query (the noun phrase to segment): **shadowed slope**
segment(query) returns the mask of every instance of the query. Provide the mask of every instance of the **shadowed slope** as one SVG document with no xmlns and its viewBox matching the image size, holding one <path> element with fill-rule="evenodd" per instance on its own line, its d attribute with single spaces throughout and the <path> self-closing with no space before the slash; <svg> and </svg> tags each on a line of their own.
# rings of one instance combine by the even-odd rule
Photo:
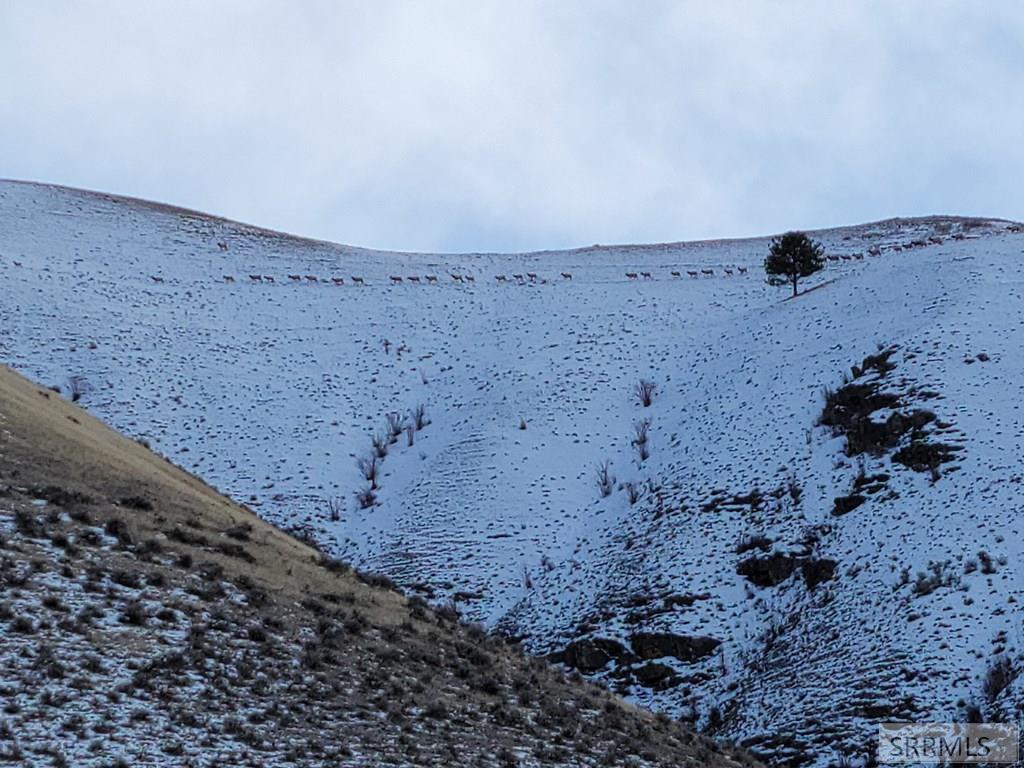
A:
<svg viewBox="0 0 1024 768">
<path fill-rule="evenodd" d="M 98 765 L 188 761 L 193 765 L 438 765 L 457 760 L 468 765 L 616 765 L 743 764 L 675 723 L 629 707 L 595 687 L 568 681 L 552 669 L 391 591 L 366 584 L 360 577 L 269 525 L 142 446 L 115 433 L 76 406 L 0 367 L 0 660 L 5 717 L 0 732 L 0 754 L 33 765 Z"/>
</svg>

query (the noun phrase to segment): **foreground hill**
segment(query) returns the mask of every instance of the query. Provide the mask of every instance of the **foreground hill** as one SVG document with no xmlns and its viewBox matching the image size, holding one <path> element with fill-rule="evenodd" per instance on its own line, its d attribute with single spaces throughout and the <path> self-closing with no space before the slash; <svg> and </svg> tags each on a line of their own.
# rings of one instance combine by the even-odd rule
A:
<svg viewBox="0 0 1024 768">
<path fill-rule="evenodd" d="M 1024 324 L 1024 239 L 1010 222 L 944 217 L 893 220 L 815 233 L 833 258 L 796 301 L 765 285 L 758 271 L 768 239 L 593 248 L 529 254 L 395 254 L 307 241 L 197 214 L 113 197 L 36 185 L 0 184 L 0 277 L 5 287 L 0 342 L 3 357 L 37 381 L 76 393 L 87 408 L 255 508 L 263 518 L 313 535 L 329 553 L 388 576 L 431 600 L 452 599 L 459 611 L 614 686 L 637 701 L 747 744 L 775 762 L 820 763 L 867 749 L 877 719 L 1015 718 L 1024 702 L 1020 684 L 1021 523 L 1019 513 Z M 635 397 L 641 379 L 656 385 L 649 408 Z M 607 497 L 596 483 L 607 462 Z"/>
<path fill-rule="evenodd" d="M 120 436 L 57 396 L 0 367 L 0 683 L 4 710 L 0 728 L 0 756 L 24 765 L 438 765 L 456 763 L 481 766 L 746 764 L 671 721 L 635 710 L 592 686 L 569 682 L 550 668 L 391 591 L 375 586 L 265 523 L 136 443 Z"/>
</svg>

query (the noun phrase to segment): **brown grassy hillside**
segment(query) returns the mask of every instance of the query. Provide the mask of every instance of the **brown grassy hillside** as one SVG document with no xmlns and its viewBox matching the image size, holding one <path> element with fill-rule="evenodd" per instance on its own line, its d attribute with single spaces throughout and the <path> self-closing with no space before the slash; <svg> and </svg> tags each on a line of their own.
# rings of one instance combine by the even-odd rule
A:
<svg viewBox="0 0 1024 768">
<path fill-rule="evenodd" d="M 747 765 L 748 759 L 696 736 L 681 725 L 630 707 L 601 690 L 572 679 L 469 626 L 324 559 L 316 550 L 282 533 L 145 448 L 115 433 L 77 407 L 0 366 L 0 714 L 0 759 L 27 765 L 196 765 L 478 766 Z"/>
</svg>

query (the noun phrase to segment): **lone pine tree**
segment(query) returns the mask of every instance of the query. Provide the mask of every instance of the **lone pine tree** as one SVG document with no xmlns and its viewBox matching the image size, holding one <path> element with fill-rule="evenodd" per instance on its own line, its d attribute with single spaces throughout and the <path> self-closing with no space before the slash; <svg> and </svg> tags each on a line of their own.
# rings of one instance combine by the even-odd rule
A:
<svg viewBox="0 0 1024 768">
<path fill-rule="evenodd" d="M 772 239 L 769 255 L 765 258 L 764 267 L 770 284 L 775 285 L 792 284 L 794 297 L 797 295 L 798 281 L 801 277 L 806 277 L 824 268 L 824 250 L 820 243 L 813 241 L 803 232 L 793 231 Z"/>
</svg>

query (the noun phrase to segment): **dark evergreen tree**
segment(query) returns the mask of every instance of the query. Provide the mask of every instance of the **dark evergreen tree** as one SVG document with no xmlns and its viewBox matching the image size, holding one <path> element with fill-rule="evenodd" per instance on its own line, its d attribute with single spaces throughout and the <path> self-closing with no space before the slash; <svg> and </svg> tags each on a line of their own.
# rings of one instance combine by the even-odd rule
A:
<svg viewBox="0 0 1024 768">
<path fill-rule="evenodd" d="M 769 255 L 765 258 L 764 267 L 770 284 L 775 285 L 793 284 L 793 296 L 797 296 L 798 280 L 824 268 L 824 249 L 821 244 L 811 239 L 803 232 L 793 231 L 772 239 Z"/>
</svg>

